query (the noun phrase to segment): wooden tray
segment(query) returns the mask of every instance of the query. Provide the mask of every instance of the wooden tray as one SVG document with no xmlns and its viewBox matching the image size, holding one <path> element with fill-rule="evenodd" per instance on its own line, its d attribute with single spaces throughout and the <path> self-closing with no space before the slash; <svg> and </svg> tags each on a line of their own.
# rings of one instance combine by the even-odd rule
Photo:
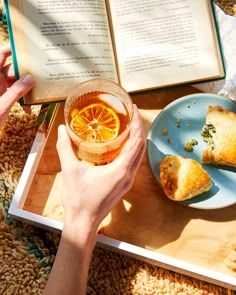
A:
<svg viewBox="0 0 236 295">
<path fill-rule="evenodd" d="M 101 224 L 97 239 L 98 244 L 111 249 L 165 268 L 185 274 L 213 283 L 236 290 L 236 205 L 227 208 L 215 210 L 199 210 L 187 207 L 177 202 L 171 201 L 165 197 L 160 187 L 156 182 L 148 164 L 147 155 L 145 155 L 131 191 L 126 195 Z M 64 122 L 63 115 L 64 103 L 57 105 L 50 129 L 47 134 L 38 132 L 10 207 L 9 213 L 19 219 L 50 230 L 62 230 L 63 224 L 63 210 L 61 204 L 61 196 L 62 182 L 60 164 L 56 149 L 57 131 L 58 125 Z M 175 99 L 188 94 L 198 92 L 194 88 L 186 86 L 173 88 L 167 90 L 153 91 L 132 95 L 132 99 L 138 106 L 143 117 L 145 130 L 147 134 L 156 115 L 169 103 Z"/>
</svg>

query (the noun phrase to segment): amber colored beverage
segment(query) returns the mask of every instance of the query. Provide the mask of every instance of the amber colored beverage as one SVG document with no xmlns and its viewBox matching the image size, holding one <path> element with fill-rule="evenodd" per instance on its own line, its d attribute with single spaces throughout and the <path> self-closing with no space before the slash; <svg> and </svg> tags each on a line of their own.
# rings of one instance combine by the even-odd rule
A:
<svg viewBox="0 0 236 295">
<path fill-rule="evenodd" d="M 65 106 L 65 119 L 68 133 L 77 148 L 77 152 L 78 158 L 89 162 L 98 165 L 106 164 L 114 160 L 119 154 L 128 136 L 133 113 L 133 104 L 128 94 L 117 83 L 102 79 L 97 79 L 95 80 L 90 80 L 79 85 L 74 91 L 71 96 L 67 98 Z"/>
</svg>

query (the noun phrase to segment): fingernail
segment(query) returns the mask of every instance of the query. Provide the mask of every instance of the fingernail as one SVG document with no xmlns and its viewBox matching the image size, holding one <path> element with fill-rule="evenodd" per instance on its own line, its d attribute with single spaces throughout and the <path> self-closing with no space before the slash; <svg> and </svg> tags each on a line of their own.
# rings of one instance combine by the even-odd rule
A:
<svg viewBox="0 0 236 295">
<path fill-rule="evenodd" d="M 34 82 L 34 80 L 32 76 L 31 75 L 27 75 L 25 76 L 20 80 L 27 86 L 31 86 Z"/>
<path fill-rule="evenodd" d="M 59 139 L 63 138 L 64 140 L 65 136 L 65 132 L 64 127 L 62 124 L 58 126 L 58 137 Z"/>
<path fill-rule="evenodd" d="M 9 44 L 1 46 L 1 49 L 4 53 L 6 51 L 7 52 L 11 52 L 11 49 Z"/>
</svg>

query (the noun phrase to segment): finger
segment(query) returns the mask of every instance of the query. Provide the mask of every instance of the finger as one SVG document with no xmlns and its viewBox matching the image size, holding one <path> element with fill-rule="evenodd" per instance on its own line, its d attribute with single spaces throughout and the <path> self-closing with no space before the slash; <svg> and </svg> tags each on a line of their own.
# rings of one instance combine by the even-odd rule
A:
<svg viewBox="0 0 236 295">
<path fill-rule="evenodd" d="M 132 164 L 128 167 L 128 169 L 126 173 L 126 182 L 123 183 L 123 192 L 125 193 L 129 191 L 132 187 L 134 182 L 135 177 L 140 166 L 141 165 L 145 150 L 145 144 L 143 144 L 136 155 L 133 159 L 133 160 Z"/>
<path fill-rule="evenodd" d="M 131 125 L 130 136 L 127 143 L 121 153 L 117 160 L 126 163 L 126 165 L 131 166 L 134 160 L 141 149 L 145 149 L 145 142 L 146 142 L 144 134 L 142 119 L 141 115 L 140 115 L 136 105 L 134 105 L 134 112 L 133 119 Z"/>
<path fill-rule="evenodd" d="M 58 130 L 58 136 L 57 143 L 56 145 L 60 161 L 62 169 L 62 170 L 66 170 L 71 167 L 71 163 L 74 163 L 78 161 L 73 148 L 72 143 L 66 129 L 65 125 L 59 125 Z"/>
<path fill-rule="evenodd" d="M 131 188 L 133 184 L 136 174 L 141 164 L 146 148 L 146 140 L 143 129 L 142 119 L 138 111 L 136 105 L 134 111 L 134 116 L 131 130 L 130 134 L 130 138 L 125 150 L 117 159 L 112 162 L 116 170 L 118 169 L 124 172 L 125 174 L 126 182 L 122 182 L 123 184 L 123 192 L 128 192 Z"/>
<path fill-rule="evenodd" d="M 144 141 L 143 145 L 142 145 L 137 153 L 136 157 L 135 157 L 133 162 L 130 168 L 130 174 L 134 176 L 133 177 L 136 175 L 137 171 L 139 168 L 142 162 L 146 149 L 146 141 Z"/>
<path fill-rule="evenodd" d="M 9 65 L 4 66 L 3 71 L 3 73 L 6 79 L 9 80 L 15 80 L 15 76 L 14 69 L 12 64 L 7 64 Z"/>
<path fill-rule="evenodd" d="M 142 144 L 138 144 L 136 150 L 136 152 L 132 158 L 130 159 L 128 168 L 127 172 L 129 176 L 131 183 L 132 185 L 135 176 L 142 162 L 146 148 L 146 141 L 143 141 Z"/>
<path fill-rule="evenodd" d="M 0 70 L 2 70 L 5 64 L 7 59 L 11 54 L 11 50 L 9 45 L 5 45 L 7 46 L 2 46 L 0 49 Z"/>
<path fill-rule="evenodd" d="M 126 192 L 130 189 L 133 183 L 134 178 L 141 163 L 143 158 L 146 146 L 146 140 L 144 134 L 143 128 L 142 119 L 138 111 L 136 106 L 134 106 L 134 115 L 133 119 L 130 133 L 130 137 L 124 151 L 110 164 L 109 169 L 117 171 L 118 169 L 120 172 L 119 174 L 115 174 L 119 178 L 126 178 L 126 182 L 122 182 L 123 184 L 123 191 Z"/>
<path fill-rule="evenodd" d="M 28 75 L 24 76 L 19 80 L 14 83 L 0 98 L 0 125 L 2 125 L 7 116 L 15 102 L 17 101 L 23 96 L 31 90 L 34 84 L 34 80 L 33 80 L 32 76 Z"/>
</svg>

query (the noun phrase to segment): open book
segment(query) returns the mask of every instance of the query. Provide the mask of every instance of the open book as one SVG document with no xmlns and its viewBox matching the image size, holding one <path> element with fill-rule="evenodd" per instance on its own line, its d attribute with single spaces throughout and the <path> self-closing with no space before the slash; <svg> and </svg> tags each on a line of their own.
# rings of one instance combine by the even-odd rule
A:
<svg viewBox="0 0 236 295">
<path fill-rule="evenodd" d="M 24 104 L 33 104 L 64 100 L 75 86 L 88 79 L 99 78 L 109 79 L 119 83 L 128 92 L 134 92 L 175 85 L 213 80 L 223 78 L 225 74 L 224 67 L 215 20 L 212 1 L 208 0 L 154 0 L 79 0 L 30 0 L 24 1 L 4 0 L 6 10 L 15 69 L 17 78 L 27 73 L 31 73 L 36 81 L 35 87 L 24 99 Z"/>
</svg>

